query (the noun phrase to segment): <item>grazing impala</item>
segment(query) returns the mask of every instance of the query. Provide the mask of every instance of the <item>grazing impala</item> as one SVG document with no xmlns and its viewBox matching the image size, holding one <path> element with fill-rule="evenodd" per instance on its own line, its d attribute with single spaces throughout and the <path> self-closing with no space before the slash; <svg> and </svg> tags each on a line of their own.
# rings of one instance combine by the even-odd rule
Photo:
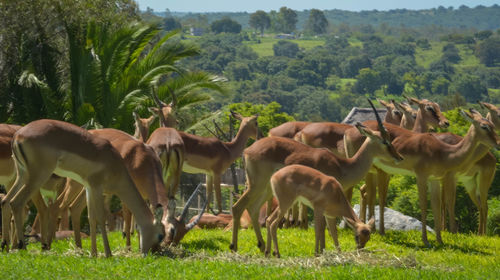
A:
<svg viewBox="0 0 500 280">
<path fill-rule="evenodd" d="M 104 223 L 104 204 L 103 193 L 114 193 L 125 203 L 135 216 L 141 233 L 140 246 L 143 254 L 158 250 L 159 244 L 164 237 L 164 228 L 160 221 L 162 213 L 156 213 L 156 220 L 137 190 L 120 155 L 113 147 L 109 141 L 94 135 L 79 127 L 65 122 L 53 120 L 40 120 L 29 123 L 15 134 L 12 145 L 18 176 L 14 185 L 2 202 L 3 206 L 12 209 L 19 241 L 18 248 L 26 248 L 23 239 L 23 226 L 24 222 L 22 210 L 28 200 L 36 194 L 53 173 L 62 177 L 69 177 L 84 185 L 87 190 L 87 202 L 89 214 L 92 246 L 92 255 L 97 256 L 96 237 L 96 228 L 98 223 L 101 229 L 106 256 L 111 256 L 107 235 Z"/>
<path fill-rule="evenodd" d="M 349 190 L 365 176 L 375 157 L 380 157 L 390 160 L 401 160 L 401 156 L 394 150 L 387 137 L 359 124 L 355 127 L 368 137 L 363 146 L 354 157 L 347 159 L 338 157 L 326 149 L 317 149 L 287 138 L 277 137 L 269 137 L 261 139 L 245 150 L 244 155 L 246 164 L 245 168 L 247 180 L 247 189 L 233 207 L 233 239 L 230 248 L 235 251 L 237 250 L 237 238 L 240 218 L 245 208 L 249 212 L 258 242 L 258 246 L 263 252 L 264 243 L 258 222 L 258 214 L 261 205 L 272 197 L 271 191 L 268 187 L 269 179 L 274 171 L 287 165 L 294 164 L 302 164 L 319 170 L 330 176 L 334 176 L 343 186 L 344 190 Z M 384 129 L 380 121 L 380 126 Z"/>
<path fill-rule="evenodd" d="M 339 182 L 333 177 L 327 176 L 320 172 L 312 168 L 302 165 L 293 164 L 282 168 L 273 175 L 270 180 L 272 192 L 278 201 L 278 207 L 267 220 L 267 239 L 266 256 L 271 252 L 271 243 L 274 242 L 274 250 L 273 255 L 280 257 L 277 239 L 277 227 L 285 212 L 295 202 L 299 200 L 306 204 L 314 210 L 315 234 L 315 251 L 316 255 L 320 254 L 325 247 L 324 227 L 323 224 L 326 218 L 330 234 L 338 251 L 340 251 L 337 233 L 336 217 L 344 217 L 347 224 L 351 226 L 355 234 L 355 239 L 358 249 L 364 248 L 370 237 L 370 229 L 375 220 L 373 218 L 368 224 L 364 224 L 355 213 L 345 195 Z"/>
</svg>

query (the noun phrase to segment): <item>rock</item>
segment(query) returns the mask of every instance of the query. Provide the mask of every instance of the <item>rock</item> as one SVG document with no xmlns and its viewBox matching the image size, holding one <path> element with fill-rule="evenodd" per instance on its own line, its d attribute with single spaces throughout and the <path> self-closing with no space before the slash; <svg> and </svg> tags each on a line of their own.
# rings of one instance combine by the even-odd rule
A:
<svg viewBox="0 0 500 280">
<path fill-rule="evenodd" d="M 417 219 L 403 214 L 399 212 L 392 209 L 386 207 L 384 213 L 384 225 L 386 230 L 401 230 L 403 231 L 416 230 L 420 231 L 422 227 L 422 223 Z M 379 207 L 377 204 L 375 207 L 375 220 L 376 220 L 375 224 L 377 231 L 379 228 Z M 357 215 L 359 215 L 359 204 L 355 204 L 353 208 Z M 427 230 L 431 232 L 435 232 L 428 226 L 427 225 Z M 344 221 L 342 221 L 340 226 L 344 226 Z"/>
</svg>

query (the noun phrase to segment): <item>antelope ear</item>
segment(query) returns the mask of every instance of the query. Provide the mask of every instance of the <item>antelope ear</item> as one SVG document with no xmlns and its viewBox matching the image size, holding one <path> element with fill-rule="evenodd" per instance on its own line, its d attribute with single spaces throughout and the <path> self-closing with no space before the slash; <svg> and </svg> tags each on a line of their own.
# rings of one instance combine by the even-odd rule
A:
<svg viewBox="0 0 500 280">
<path fill-rule="evenodd" d="M 153 114 L 158 114 L 160 111 L 161 110 L 155 107 L 148 107 L 148 111 L 152 113 Z"/>
<path fill-rule="evenodd" d="M 148 119 L 148 123 L 150 124 L 154 122 L 156 120 L 157 116 L 158 115 L 155 114 L 151 115 Z"/>
<path fill-rule="evenodd" d="M 355 125 L 355 126 L 361 134 L 367 137 L 373 138 L 373 133 L 365 126 L 359 122 L 358 121 Z"/>
<path fill-rule="evenodd" d="M 474 116 L 470 113 L 461 109 L 460 108 L 460 112 L 464 118 L 470 122 L 473 122 L 474 120 Z"/>
<path fill-rule="evenodd" d="M 243 116 L 236 112 L 232 111 L 230 111 L 232 116 L 236 119 L 240 120 L 240 122 L 243 118 Z"/>
<path fill-rule="evenodd" d="M 349 218 L 345 217 L 343 218 L 345 222 L 350 228 L 354 230 L 355 228 L 355 224 L 356 224 L 354 220 L 353 220 Z"/>
<path fill-rule="evenodd" d="M 136 111 L 133 111 L 132 113 L 135 121 L 138 121 L 140 117 L 139 116 Z"/>
<path fill-rule="evenodd" d="M 373 228 L 375 224 L 375 217 L 372 217 L 367 224 L 370 228 Z"/>
<path fill-rule="evenodd" d="M 376 100 L 382 105 L 386 107 L 390 106 L 389 105 L 388 103 L 382 100 L 377 98 Z"/>
<path fill-rule="evenodd" d="M 163 207 L 160 205 L 158 205 L 155 210 L 154 217 L 155 220 L 154 221 L 155 224 L 161 223 L 163 216 Z"/>
</svg>

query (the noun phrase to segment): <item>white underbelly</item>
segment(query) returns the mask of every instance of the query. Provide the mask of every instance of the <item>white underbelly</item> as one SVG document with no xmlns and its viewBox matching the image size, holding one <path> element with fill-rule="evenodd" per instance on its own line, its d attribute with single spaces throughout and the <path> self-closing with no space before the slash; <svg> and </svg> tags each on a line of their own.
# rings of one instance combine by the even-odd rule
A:
<svg viewBox="0 0 500 280">
<path fill-rule="evenodd" d="M 186 160 L 183 164 L 182 171 L 187 173 L 196 174 L 202 173 L 203 174 L 210 174 L 210 172 L 206 170 L 202 169 L 189 165 L 187 161 Z"/>
<path fill-rule="evenodd" d="M 415 173 L 411 170 L 404 168 L 399 168 L 398 166 L 383 164 L 385 163 L 375 158 L 373 163 L 376 167 L 381 169 L 385 172 L 389 174 L 395 174 L 411 176 L 415 176 Z"/>
<path fill-rule="evenodd" d="M 299 202 L 313 209 L 313 207 L 310 201 L 304 197 L 302 196 L 298 196 L 295 201 L 298 202 Z"/>
<path fill-rule="evenodd" d="M 68 170 L 61 169 L 60 167 L 56 167 L 56 168 L 53 173 L 61 177 L 65 177 L 70 178 L 85 186 L 88 186 L 88 184 L 87 180 L 85 180 L 78 174 L 72 171 Z"/>
</svg>

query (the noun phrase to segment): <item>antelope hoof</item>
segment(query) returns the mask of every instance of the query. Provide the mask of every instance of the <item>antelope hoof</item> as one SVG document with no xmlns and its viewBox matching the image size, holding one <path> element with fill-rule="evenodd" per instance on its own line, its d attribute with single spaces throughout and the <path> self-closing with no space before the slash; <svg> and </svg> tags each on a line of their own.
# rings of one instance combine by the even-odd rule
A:
<svg viewBox="0 0 500 280">
<path fill-rule="evenodd" d="M 41 245 L 41 247 L 42 251 L 46 251 L 50 250 L 50 246 L 48 244 L 44 243 Z"/>
<path fill-rule="evenodd" d="M 263 254 L 265 251 L 265 244 L 262 242 L 258 241 L 257 246 L 260 250 Z"/>
<path fill-rule="evenodd" d="M 4 251 L 4 250 L 8 251 L 7 241 L 3 240 L 5 241 L 2 241 L 1 246 L 1 250 Z"/>
<path fill-rule="evenodd" d="M 17 249 L 25 249 L 25 245 L 23 241 L 19 241 L 17 247 Z"/>
<path fill-rule="evenodd" d="M 237 250 L 236 246 L 232 243 L 231 243 L 229 247 L 230 250 L 234 252 L 238 251 Z"/>
<path fill-rule="evenodd" d="M 277 257 L 275 258 L 280 258 L 280 256 L 279 252 L 273 252 L 273 256 Z"/>
</svg>

